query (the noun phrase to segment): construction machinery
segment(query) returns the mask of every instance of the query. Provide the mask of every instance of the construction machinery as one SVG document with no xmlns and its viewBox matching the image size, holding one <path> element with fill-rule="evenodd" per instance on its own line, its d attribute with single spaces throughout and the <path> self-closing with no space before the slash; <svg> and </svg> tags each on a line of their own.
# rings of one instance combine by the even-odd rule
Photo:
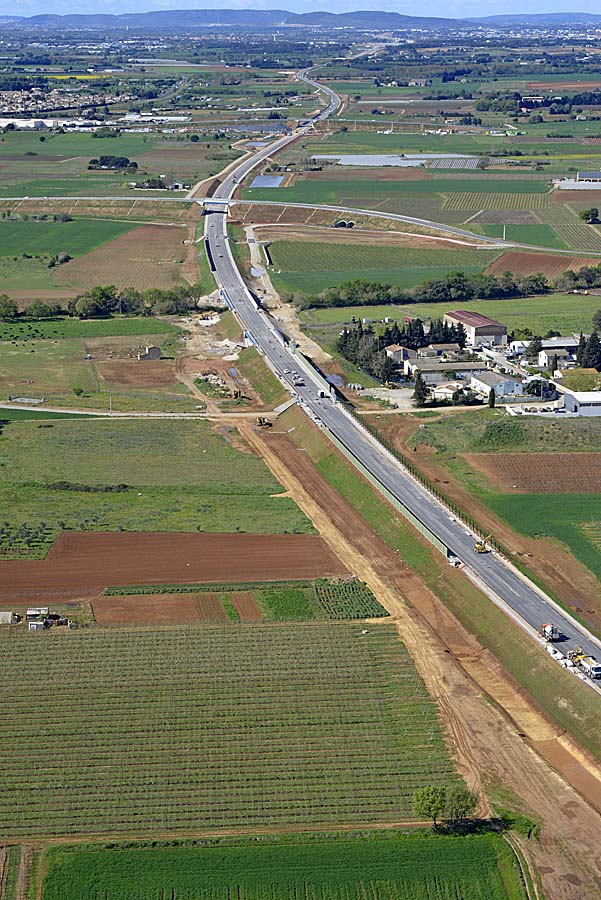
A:
<svg viewBox="0 0 601 900">
<path fill-rule="evenodd" d="M 591 679 L 601 679 L 601 664 L 596 661 L 595 657 L 589 655 L 584 652 L 580 645 L 576 649 L 568 652 L 568 658 L 573 662 Z"/>
<path fill-rule="evenodd" d="M 256 419 L 256 423 L 257 427 L 272 428 L 272 421 L 263 416 L 258 416 Z"/>
<path fill-rule="evenodd" d="M 543 623 L 539 629 L 539 633 L 543 639 L 550 642 L 554 642 L 559 640 L 561 636 L 559 629 L 555 625 L 551 623 Z"/>
<path fill-rule="evenodd" d="M 488 542 L 492 539 L 492 534 L 490 534 L 485 537 L 476 541 L 474 545 L 474 552 L 481 554 L 490 552 L 491 548 L 488 546 Z"/>
</svg>

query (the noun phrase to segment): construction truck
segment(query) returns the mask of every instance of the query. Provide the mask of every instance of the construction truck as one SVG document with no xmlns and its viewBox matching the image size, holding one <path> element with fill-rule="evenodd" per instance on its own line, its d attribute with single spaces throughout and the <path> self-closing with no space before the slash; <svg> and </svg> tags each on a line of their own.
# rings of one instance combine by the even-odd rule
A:
<svg viewBox="0 0 601 900">
<path fill-rule="evenodd" d="M 554 642 L 559 640 L 561 635 L 559 630 L 554 624 L 550 623 L 543 623 L 539 629 L 539 633 L 541 637 L 545 640 L 550 642 Z"/>
<path fill-rule="evenodd" d="M 474 545 L 474 551 L 477 553 L 482 554 L 490 552 L 490 548 L 487 543 L 492 539 L 492 534 L 490 534 L 483 538 L 476 541 Z"/>
<path fill-rule="evenodd" d="M 580 645 L 576 649 L 568 652 L 568 658 L 573 662 L 591 679 L 601 679 L 601 664 L 597 662 L 595 658 L 585 653 Z"/>
<path fill-rule="evenodd" d="M 263 416 L 258 416 L 256 419 L 256 423 L 257 427 L 264 427 L 268 428 L 272 427 L 272 421 Z"/>
</svg>

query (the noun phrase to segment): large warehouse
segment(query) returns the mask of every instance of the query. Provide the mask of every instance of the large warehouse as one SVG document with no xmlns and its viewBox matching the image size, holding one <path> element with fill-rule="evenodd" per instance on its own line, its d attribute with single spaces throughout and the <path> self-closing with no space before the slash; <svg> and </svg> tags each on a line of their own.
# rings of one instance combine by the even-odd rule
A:
<svg viewBox="0 0 601 900">
<path fill-rule="evenodd" d="M 586 392 L 574 391 L 562 386 L 561 391 L 564 396 L 564 406 L 566 411 L 582 416 L 601 416 L 601 391 L 588 391 Z"/>
<path fill-rule="evenodd" d="M 488 344 L 494 346 L 505 346 L 507 342 L 507 326 L 479 313 L 462 310 L 455 310 L 445 314 L 444 319 L 445 323 L 452 326 L 462 324 L 466 332 L 468 344 L 473 347 Z"/>
</svg>

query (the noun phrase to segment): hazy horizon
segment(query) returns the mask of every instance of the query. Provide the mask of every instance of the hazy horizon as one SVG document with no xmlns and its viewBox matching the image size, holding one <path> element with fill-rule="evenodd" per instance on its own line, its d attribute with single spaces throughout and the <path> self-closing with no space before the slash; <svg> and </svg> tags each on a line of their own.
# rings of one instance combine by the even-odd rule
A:
<svg viewBox="0 0 601 900">
<path fill-rule="evenodd" d="M 285 3 L 280 0 L 224 0 L 206 0 L 202 2 L 195 0 L 118 0 L 82 0 L 76 4 L 68 0 L 15 0 L 0 0 L 0 15 L 11 16 L 31 16 L 48 13 L 61 14 L 83 14 L 100 13 L 115 14 L 176 9 L 282 9 L 293 12 L 328 11 L 335 13 L 369 9 L 370 5 L 359 0 L 289 0 Z M 439 3 L 424 3 L 417 11 L 414 4 L 408 2 L 400 3 L 389 0 L 376 0 L 375 9 L 406 14 L 448 18 L 502 14 L 570 12 L 570 4 L 565 0 L 546 0 L 542 3 L 535 0 L 524 3 L 518 0 L 450 0 L 442 13 Z M 598 0 L 578 0 L 576 12 L 601 13 Z"/>
</svg>

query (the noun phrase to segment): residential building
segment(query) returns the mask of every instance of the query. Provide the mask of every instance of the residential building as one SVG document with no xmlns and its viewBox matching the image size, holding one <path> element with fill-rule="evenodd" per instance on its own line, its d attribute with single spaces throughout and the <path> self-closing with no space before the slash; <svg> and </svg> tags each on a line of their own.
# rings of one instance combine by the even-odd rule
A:
<svg viewBox="0 0 601 900">
<path fill-rule="evenodd" d="M 484 372 L 487 368 L 485 362 L 453 362 L 440 359 L 413 359 L 404 361 L 404 374 L 408 377 L 415 377 L 418 370 L 426 384 L 433 385 L 457 379 L 468 380 L 473 373 Z"/>
<path fill-rule="evenodd" d="M 478 313 L 462 310 L 455 310 L 445 314 L 444 319 L 445 323 L 451 326 L 463 325 L 467 336 L 467 343 L 473 347 L 489 344 L 495 346 L 505 346 L 507 342 L 507 326 L 488 317 Z"/>
<path fill-rule="evenodd" d="M 566 363 L 572 359 L 572 355 L 567 350 L 560 347 L 555 348 L 541 350 L 538 355 L 538 366 L 545 369 L 558 368 L 561 363 Z M 558 365 L 554 367 L 554 361 L 556 358 Z"/>
<path fill-rule="evenodd" d="M 396 344 L 392 344 L 385 347 L 385 354 L 396 363 L 401 363 L 406 360 L 417 358 L 417 351 Z"/>
<path fill-rule="evenodd" d="M 455 393 L 459 390 L 465 389 L 465 382 L 457 381 L 451 381 L 434 386 L 432 390 L 432 395 L 435 400 L 446 400 L 451 401 Z"/>
<path fill-rule="evenodd" d="M 521 380 L 511 375 L 504 375 L 494 372 L 487 372 L 479 374 L 475 374 L 471 376 L 470 386 L 475 392 L 484 396 L 488 397 L 491 390 L 494 390 L 497 397 L 503 397 L 519 395 L 523 394 L 523 388 Z"/>
<path fill-rule="evenodd" d="M 462 352 L 458 343 L 441 343 L 439 344 L 431 344 L 426 347 L 420 348 L 417 352 L 418 357 L 423 358 L 435 358 L 443 356 L 450 356 Z"/>
</svg>

